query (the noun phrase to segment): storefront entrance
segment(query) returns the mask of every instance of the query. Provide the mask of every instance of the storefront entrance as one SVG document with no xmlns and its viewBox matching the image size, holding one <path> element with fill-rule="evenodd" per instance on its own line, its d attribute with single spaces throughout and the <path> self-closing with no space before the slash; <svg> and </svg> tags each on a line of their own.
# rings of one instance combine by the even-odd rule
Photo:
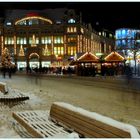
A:
<svg viewBox="0 0 140 140">
<path fill-rule="evenodd" d="M 39 68 L 39 55 L 36 53 L 32 53 L 31 55 L 30 53 L 29 60 L 29 66 L 31 69 L 38 68 Z"/>
</svg>

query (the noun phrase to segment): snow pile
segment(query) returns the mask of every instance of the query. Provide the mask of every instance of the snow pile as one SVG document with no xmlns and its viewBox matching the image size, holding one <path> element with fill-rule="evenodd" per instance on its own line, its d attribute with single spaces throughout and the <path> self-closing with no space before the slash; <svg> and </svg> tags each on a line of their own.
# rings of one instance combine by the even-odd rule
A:
<svg viewBox="0 0 140 140">
<path fill-rule="evenodd" d="M 25 95 L 29 96 L 28 104 L 29 103 L 31 105 L 37 105 L 43 101 L 39 98 L 37 97 L 39 96 L 35 96 L 33 93 L 29 92 L 27 93 L 22 93 Z"/>
<path fill-rule="evenodd" d="M 71 133 L 66 135 L 58 134 L 52 137 L 55 138 L 79 138 L 79 137 L 78 133 L 74 132 Z"/>
<path fill-rule="evenodd" d="M 20 137 L 20 136 L 16 134 L 16 133 L 12 128 L 11 130 L 11 125 L 10 127 L 9 122 L 12 120 L 6 115 L 1 114 L 0 117 L 0 138 L 5 138 L 16 137 L 14 138 L 19 137 Z"/>
<path fill-rule="evenodd" d="M 107 124 L 113 126 L 117 128 L 125 131 L 130 133 L 132 138 L 140 138 L 140 136 L 137 130 L 134 126 L 120 122 L 108 117 L 106 117 L 97 113 L 88 111 L 83 109 L 79 107 L 76 107 L 67 103 L 61 102 L 55 102 L 54 104 L 61 106 L 64 108 L 66 108 L 73 111 L 83 115 L 85 116 L 85 115 L 96 120 Z"/>
<path fill-rule="evenodd" d="M 0 137 L 3 138 L 12 138 L 10 137 L 20 138 L 20 135 L 19 137 L 16 133 L 15 135 L 15 131 L 13 129 L 9 129 L 8 126 L 3 126 L 1 127 L 0 128 Z"/>
</svg>

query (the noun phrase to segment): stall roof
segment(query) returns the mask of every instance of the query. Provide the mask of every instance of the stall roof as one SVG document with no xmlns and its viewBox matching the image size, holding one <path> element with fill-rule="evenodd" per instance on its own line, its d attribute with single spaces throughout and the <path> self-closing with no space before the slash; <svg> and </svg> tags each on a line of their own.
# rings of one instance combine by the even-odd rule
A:
<svg viewBox="0 0 140 140">
<path fill-rule="evenodd" d="M 109 55 L 104 58 L 106 62 L 121 62 L 125 60 L 124 57 L 119 54 L 120 53 L 115 52 L 111 52 Z"/>
<path fill-rule="evenodd" d="M 79 62 L 98 62 L 99 60 L 99 58 L 90 52 L 87 52 L 81 56 L 76 60 Z"/>
</svg>

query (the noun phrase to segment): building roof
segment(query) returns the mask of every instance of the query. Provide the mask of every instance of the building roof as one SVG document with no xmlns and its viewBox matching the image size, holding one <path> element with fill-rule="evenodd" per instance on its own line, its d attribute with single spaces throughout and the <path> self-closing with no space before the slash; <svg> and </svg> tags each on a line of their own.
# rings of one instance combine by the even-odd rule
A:
<svg viewBox="0 0 140 140">
<path fill-rule="evenodd" d="M 98 62 L 99 58 L 90 52 L 86 52 L 86 53 L 82 55 L 82 56 L 77 59 L 77 61 L 82 62 Z"/>
<path fill-rule="evenodd" d="M 124 61 L 124 57 L 119 54 L 120 53 L 114 52 L 112 52 L 104 58 L 106 62 L 120 62 Z"/>
<path fill-rule="evenodd" d="M 57 21 L 61 21 L 62 22 L 64 18 L 67 14 L 67 11 L 71 9 L 63 8 L 55 8 L 57 9 L 53 9 L 37 10 L 18 10 L 20 9 L 14 10 L 7 10 L 5 15 L 6 19 L 5 17 L 5 22 L 10 21 L 15 21 L 28 16 L 31 15 L 35 15 L 33 14 L 47 18 L 55 22 Z"/>
</svg>

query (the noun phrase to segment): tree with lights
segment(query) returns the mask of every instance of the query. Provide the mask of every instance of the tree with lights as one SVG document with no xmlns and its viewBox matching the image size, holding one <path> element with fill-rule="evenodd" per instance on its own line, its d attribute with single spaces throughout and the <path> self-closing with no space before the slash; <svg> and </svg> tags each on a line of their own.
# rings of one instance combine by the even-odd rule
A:
<svg viewBox="0 0 140 140">
<path fill-rule="evenodd" d="M 14 68 L 14 64 L 12 64 L 11 59 L 11 57 L 7 48 L 5 48 L 3 52 L 1 60 L 2 70 L 4 78 L 5 78 L 6 72 L 8 72 L 9 76 L 9 78 L 11 78 L 12 68 Z"/>
</svg>

